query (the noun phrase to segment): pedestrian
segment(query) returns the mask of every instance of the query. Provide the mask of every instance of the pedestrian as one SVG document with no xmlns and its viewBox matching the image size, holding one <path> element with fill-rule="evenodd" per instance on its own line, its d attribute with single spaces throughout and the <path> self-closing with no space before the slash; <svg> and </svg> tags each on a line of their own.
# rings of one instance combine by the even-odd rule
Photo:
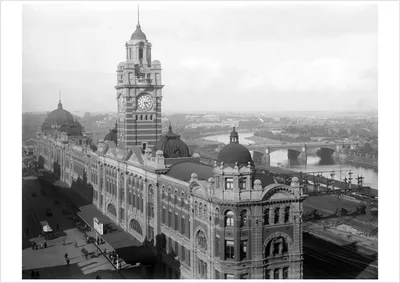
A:
<svg viewBox="0 0 400 283">
<path fill-rule="evenodd" d="M 36 274 L 35 275 L 35 271 L 33 269 L 31 272 L 31 279 L 34 279 Z"/>
<path fill-rule="evenodd" d="M 66 252 L 64 256 L 67 261 L 68 255 Z"/>
<path fill-rule="evenodd" d="M 35 276 L 38 280 L 40 277 L 39 271 L 37 270 L 36 269 Z"/>
<path fill-rule="evenodd" d="M 45 240 L 44 244 L 44 248 L 47 248 L 47 242 Z"/>
<path fill-rule="evenodd" d="M 67 266 L 71 265 L 70 264 L 70 260 L 71 259 L 67 258 Z"/>
<path fill-rule="evenodd" d="M 104 249 L 104 253 L 106 256 L 107 253 L 107 249 L 105 247 Z"/>
</svg>

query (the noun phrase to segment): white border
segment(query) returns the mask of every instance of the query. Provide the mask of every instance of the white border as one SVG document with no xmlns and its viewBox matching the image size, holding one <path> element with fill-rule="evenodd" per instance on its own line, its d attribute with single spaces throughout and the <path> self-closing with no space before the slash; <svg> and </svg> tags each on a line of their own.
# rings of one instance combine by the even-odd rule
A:
<svg viewBox="0 0 400 283">
<path fill-rule="evenodd" d="M 22 276 L 21 265 L 21 242 L 22 228 L 20 224 L 21 218 L 21 169 L 22 75 L 22 38 L 21 34 L 22 22 L 22 2 L 1 2 L 1 129 L 1 272 L 1 282 L 19 282 Z M 379 128 L 380 154 L 379 187 L 381 191 L 380 197 L 379 226 L 379 280 L 374 282 L 400 282 L 399 273 L 399 159 L 399 25 L 399 3 L 395 1 L 385 2 L 365 2 L 366 4 L 379 4 Z M 81 282 L 78 280 L 68 280 L 72 282 Z M 73 2 L 73 4 L 80 4 L 83 2 Z M 281 4 L 291 4 L 291 2 L 285 2 Z M 334 280 L 325 280 L 332 282 L 339 282 Z M 364 2 L 357 1 L 356 5 Z M 197 282 L 202 280 L 189 280 Z M 316 2 L 306 2 L 312 4 Z M 307 282 L 311 280 L 302 280 Z"/>
</svg>

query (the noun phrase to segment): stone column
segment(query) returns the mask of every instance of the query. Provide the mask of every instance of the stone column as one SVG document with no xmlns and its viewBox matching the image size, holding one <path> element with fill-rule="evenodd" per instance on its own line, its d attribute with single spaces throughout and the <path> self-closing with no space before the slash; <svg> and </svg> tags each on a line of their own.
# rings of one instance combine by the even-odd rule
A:
<svg viewBox="0 0 400 283">
<path fill-rule="evenodd" d="M 117 178 L 116 182 L 117 188 L 117 199 L 116 204 L 117 202 L 116 213 L 116 220 L 117 224 L 119 224 L 120 214 L 120 183 L 120 177 L 119 168 L 117 171 Z"/>
<path fill-rule="evenodd" d="M 147 207 L 148 199 L 148 184 L 146 179 L 144 179 L 143 181 L 142 179 L 143 189 L 142 191 L 143 195 L 143 208 L 144 222 L 143 233 L 144 238 L 146 239 L 147 237 L 149 226 L 148 205 Z"/>
<path fill-rule="evenodd" d="M 101 174 L 100 178 L 102 179 L 103 193 L 103 207 L 102 210 L 104 215 L 106 212 L 106 182 L 105 165 L 103 164 L 99 165 L 102 167 Z"/>
<path fill-rule="evenodd" d="M 100 204 L 102 191 L 100 177 L 100 165 L 97 161 L 96 163 L 97 169 L 97 182 L 98 194 L 97 209 L 100 210 Z M 104 200 L 104 195 L 103 198 Z"/>
<path fill-rule="evenodd" d="M 153 193 L 154 191 L 154 198 L 153 202 L 154 208 L 154 222 L 153 220 L 154 225 L 154 229 L 155 245 L 157 245 L 157 238 L 156 236 L 160 234 L 161 230 L 160 228 L 161 216 L 162 210 L 160 206 L 161 203 L 159 202 L 161 201 L 159 196 L 160 194 L 159 185 L 158 181 L 154 186 Z"/>
<path fill-rule="evenodd" d="M 127 231 L 128 229 L 128 207 L 129 205 L 127 199 L 128 193 L 127 182 L 127 178 L 129 178 L 129 175 L 127 171 L 124 177 L 124 221 L 126 229 Z"/>
</svg>

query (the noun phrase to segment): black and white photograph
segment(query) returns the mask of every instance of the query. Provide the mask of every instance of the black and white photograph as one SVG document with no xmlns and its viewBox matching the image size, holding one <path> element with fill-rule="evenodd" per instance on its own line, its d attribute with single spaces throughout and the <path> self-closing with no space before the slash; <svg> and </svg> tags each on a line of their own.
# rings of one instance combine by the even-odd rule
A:
<svg viewBox="0 0 400 283">
<path fill-rule="evenodd" d="M 42 2 L 18 2 L 17 18 L 2 27 L 1 149 L 2 271 L 6 269 L 4 260 L 15 268 L 1 280 L 161 280 L 191 279 L 196 281 L 225 279 L 278 280 L 298 281 L 350 280 L 398 282 L 399 250 L 399 2 L 395 1 L 203 1 L 100 1 Z"/>
</svg>

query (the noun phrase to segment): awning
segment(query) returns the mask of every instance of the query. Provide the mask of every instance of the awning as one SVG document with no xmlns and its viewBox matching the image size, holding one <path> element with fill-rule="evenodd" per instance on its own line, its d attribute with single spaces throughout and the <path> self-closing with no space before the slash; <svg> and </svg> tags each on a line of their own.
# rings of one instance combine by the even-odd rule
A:
<svg viewBox="0 0 400 283">
<path fill-rule="evenodd" d="M 81 206 L 80 209 L 82 211 L 77 213 L 80 218 L 88 225 L 93 228 L 93 220 L 95 216 L 105 226 L 108 224 L 112 225 L 114 231 L 108 233 L 101 236 L 103 239 L 115 249 L 119 256 L 121 258 L 126 262 L 132 264 L 139 262 L 147 261 L 154 258 L 156 256 L 152 248 L 143 247 L 142 243 L 129 233 L 125 231 L 115 223 L 109 217 L 105 215 L 97 209 L 95 205 L 89 204 L 90 205 Z"/>
</svg>

